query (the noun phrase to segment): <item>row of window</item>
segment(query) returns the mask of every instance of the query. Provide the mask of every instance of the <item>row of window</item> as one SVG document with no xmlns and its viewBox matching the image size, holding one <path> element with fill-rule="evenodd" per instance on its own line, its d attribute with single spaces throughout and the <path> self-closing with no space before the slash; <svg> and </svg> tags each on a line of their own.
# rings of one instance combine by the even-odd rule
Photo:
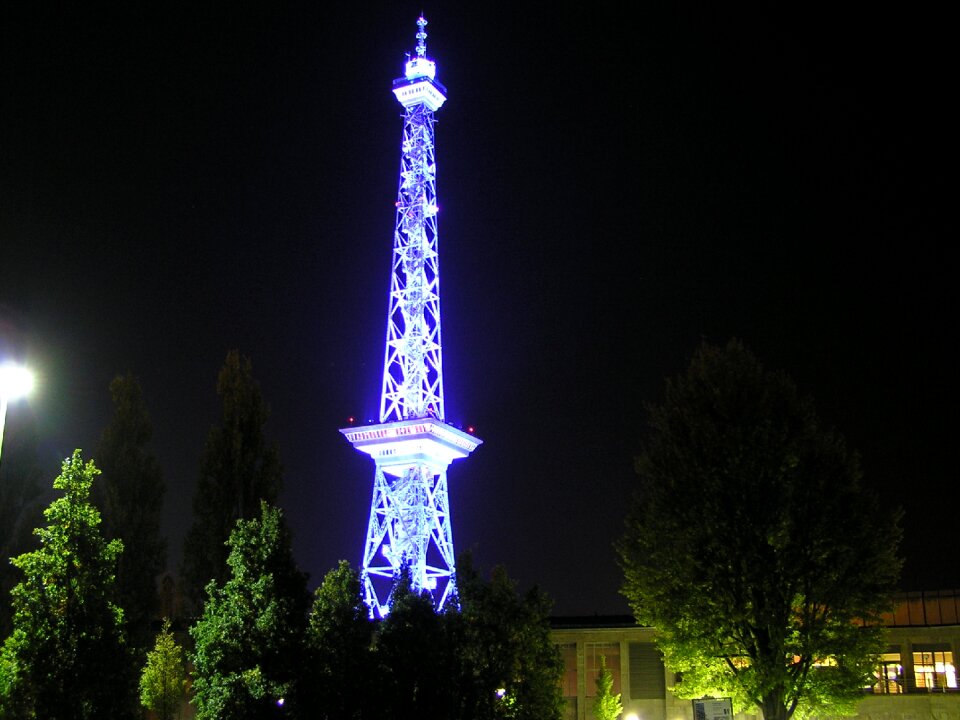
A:
<svg viewBox="0 0 960 720">
<path fill-rule="evenodd" d="M 912 662 L 912 675 L 905 673 L 900 647 L 889 648 L 883 655 L 875 675 L 877 681 L 867 690 L 876 694 L 902 694 L 908 692 L 945 692 L 958 690 L 957 676 L 949 644 L 936 645 L 914 646 L 910 658 Z"/>
<path fill-rule="evenodd" d="M 875 694 L 900 694 L 916 692 L 949 692 L 958 690 L 957 674 L 951 649 L 948 643 L 936 644 L 914 645 L 909 656 L 911 663 L 905 672 L 904 660 L 899 647 L 891 647 L 883 654 L 875 675 L 876 683 L 864 689 Z M 665 696 L 664 668 L 660 654 L 653 643 L 628 643 L 630 675 L 629 694 L 630 699 L 661 698 Z M 595 697 L 603 658 L 613 678 L 613 693 L 621 693 L 620 643 L 584 643 L 584 688 L 586 697 Z M 562 694 L 568 698 L 577 696 L 577 647 L 575 643 L 559 645 L 563 661 Z"/>
</svg>

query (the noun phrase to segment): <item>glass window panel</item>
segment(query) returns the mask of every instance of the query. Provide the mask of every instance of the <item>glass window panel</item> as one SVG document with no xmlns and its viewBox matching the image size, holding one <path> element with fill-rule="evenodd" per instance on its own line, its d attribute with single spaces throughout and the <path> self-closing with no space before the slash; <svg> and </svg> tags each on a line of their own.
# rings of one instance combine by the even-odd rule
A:
<svg viewBox="0 0 960 720">
<path fill-rule="evenodd" d="M 915 683 L 918 690 L 937 691 L 956 690 L 958 686 L 952 651 L 948 650 L 914 650 L 913 655 Z"/>
</svg>

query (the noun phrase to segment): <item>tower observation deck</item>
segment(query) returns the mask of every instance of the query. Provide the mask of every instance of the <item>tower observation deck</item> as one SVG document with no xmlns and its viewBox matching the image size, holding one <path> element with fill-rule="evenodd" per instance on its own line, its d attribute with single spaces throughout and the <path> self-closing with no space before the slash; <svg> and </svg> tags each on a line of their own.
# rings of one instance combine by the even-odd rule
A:
<svg viewBox="0 0 960 720">
<path fill-rule="evenodd" d="M 393 93 L 405 110 L 387 320 L 379 424 L 344 428 L 339 430 L 355 448 L 371 456 L 375 463 L 373 493 L 361 568 L 364 598 L 373 616 L 388 613 L 389 591 L 402 568 L 408 567 L 414 591 L 430 591 L 439 610 L 455 596 L 455 562 L 449 505 L 447 469 L 453 460 L 468 456 L 482 441 L 444 422 L 444 416 L 435 153 L 434 148 L 434 113 L 446 101 L 446 89 L 436 79 L 436 64 L 426 56 L 426 19 L 419 17 L 416 52 L 406 63 L 404 76 L 393 82 Z"/>
</svg>

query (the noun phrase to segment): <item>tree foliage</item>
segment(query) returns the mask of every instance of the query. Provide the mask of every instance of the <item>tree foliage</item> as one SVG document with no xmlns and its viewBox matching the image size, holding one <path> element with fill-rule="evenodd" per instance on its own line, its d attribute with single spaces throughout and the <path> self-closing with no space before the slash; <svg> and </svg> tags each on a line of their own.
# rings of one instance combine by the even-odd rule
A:
<svg viewBox="0 0 960 720">
<path fill-rule="evenodd" d="M 391 592 L 391 608 L 389 614 L 379 622 L 376 649 L 379 706 L 374 715 L 390 720 L 419 717 L 441 718 L 448 717 L 449 667 L 445 662 L 448 648 L 441 616 L 436 613 L 433 600 L 426 592 L 419 594 L 413 590 L 409 574 L 404 571 Z"/>
<path fill-rule="evenodd" d="M 274 505 L 280 491 L 282 471 L 277 447 L 267 440 L 264 429 L 269 413 L 253 375 L 251 361 L 234 350 L 229 352 L 218 377 L 217 391 L 222 403 L 221 424 L 210 429 L 200 466 L 200 475 L 193 503 L 194 521 L 185 538 L 183 574 L 186 596 L 197 606 L 202 602 L 205 586 L 212 578 L 222 585 L 226 577 L 227 571 L 225 543 L 237 520 L 256 517 L 261 500 Z"/>
<path fill-rule="evenodd" d="M 4 644 L 0 666 L 0 716 L 11 718 L 43 718 L 47 720 L 78 720 L 131 717 L 135 702 L 135 676 L 123 632 L 123 611 L 114 602 L 114 585 L 117 560 L 123 548 L 119 540 L 106 541 L 99 532 L 100 514 L 90 501 L 91 484 L 99 472 L 92 461 L 83 463 L 79 449 L 65 461 L 53 487 L 63 493 L 43 512 L 48 525 L 35 530 L 40 547 L 11 560 L 24 577 L 13 590 L 13 631 Z"/>
<path fill-rule="evenodd" d="M 640 622 L 656 627 L 667 665 L 683 674 L 675 692 L 682 697 L 728 694 L 739 708 L 760 707 L 768 720 L 850 712 L 869 678 L 874 654 L 883 649 L 879 614 L 890 607 L 900 567 L 898 512 L 885 510 L 862 489 L 859 462 L 838 434 L 821 426 L 809 399 L 800 396 L 793 382 L 783 373 L 768 371 L 740 342 L 732 341 L 722 348 L 702 344 L 685 374 L 667 384 L 664 403 L 650 409 L 650 433 L 637 463 L 638 489 L 618 550 L 625 576 L 623 590 Z"/>
<path fill-rule="evenodd" d="M 459 609 L 448 613 L 458 673 L 455 679 L 457 711 L 453 717 L 483 719 L 504 718 L 552 720 L 561 718 L 563 702 L 560 692 L 560 679 L 563 667 L 559 650 L 551 638 L 549 622 L 551 600 L 536 588 L 521 596 L 503 566 L 494 567 L 489 581 L 484 581 L 476 571 L 469 555 L 463 555 L 458 562 L 457 580 Z"/>
<path fill-rule="evenodd" d="M 114 416 L 102 434 L 96 457 L 103 474 L 94 494 L 103 514 L 103 533 L 108 538 L 120 538 L 124 544 L 124 552 L 120 558 L 117 576 L 117 588 L 119 601 L 125 612 L 128 636 L 133 647 L 144 652 L 151 639 L 151 621 L 158 606 L 157 578 L 166 567 L 166 543 L 160 533 L 161 517 L 165 488 L 159 463 L 147 448 L 153 433 L 139 382 L 132 374 L 114 377 L 109 388 L 114 407 Z"/>
<path fill-rule="evenodd" d="M 143 706 L 157 714 L 158 720 L 170 720 L 179 716 L 180 706 L 186 694 L 187 678 L 182 647 L 178 645 L 172 632 L 170 620 L 166 618 L 161 631 L 156 637 L 154 649 L 148 652 L 145 666 L 140 678 L 140 699 Z"/>
<path fill-rule="evenodd" d="M 607 666 L 605 655 L 600 655 L 601 669 L 596 681 L 597 692 L 594 702 L 594 715 L 597 720 L 617 720 L 622 713 L 623 709 L 620 693 L 613 694 L 613 674 Z"/>
<path fill-rule="evenodd" d="M 372 696 L 370 683 L 374 673 L 373 652 L 373 638 L 374 626 L 362 597 L 362 588 L 358 572 L 342 559 L 337 567 L 326 574 L 321 584 L 315 591 L 309 618 L 307 639 L 309 659 L 307 665 L 311 677 L 303 689 L 304 701 L 318 720 L 332 719 L 345 720 L 370 716 Z"/>
<path fill-rule="evenodd" d="M 195 644 L 193 655 L 193 688 L 198 720 L 241 720 L 274 717 L 280 700 L 289 716 L 296 716 L 298 706 L 297 685 L 303 669 L 303 649 L 309 602 L 305 575 L 298 570 L 293 558 L 291 537 L 279 510 L 262 501 L 260 517 L 249 520 L 238 520 L 229 540 L 229 578 L 222 586 L 213 581 L 209 584 L 202 617 L 189 630 Z"/>
<path fill-rule="evenodd" d="M 502 568 L 495 569 L 489 582 L 481 579 L 466 556 L 460 559 L 457 581 L 460 588 L 459 599 L 438 615 L 430 595 L 413 592 L 408 570 L 401 571 L 391 594 L 391 610 L 386 617 L 372 622 L 363 603 L 359 576 L 345 561 L 328 574 L 315 594 L 308 637 L 312 660 L 307 689 L 314 691 L 309 706 L 315 717 L 405 719 L 411 717 L 429 717 L 438 720 L 559 720 L 562 707 L 559 682 L 562 666 L 559 651 L 550 636 L 548 599 L 536 590 L 521 597 Z"/>
</svg>

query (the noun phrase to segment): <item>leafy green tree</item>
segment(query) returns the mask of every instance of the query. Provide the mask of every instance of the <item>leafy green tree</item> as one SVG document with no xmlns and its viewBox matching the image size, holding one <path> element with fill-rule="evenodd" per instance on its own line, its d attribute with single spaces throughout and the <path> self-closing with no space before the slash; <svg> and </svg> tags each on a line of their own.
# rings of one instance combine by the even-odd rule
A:
<svg viewBox="0 0 960 720">
<path fill-rule="evenodd" d="M 328 572 L 315 592 L 309 619 L 307 639 L 308 644 L 310 680 L 304 690 L 305 702 L 318 720 L 359 718 L 369 716 L 365 711 L 370 702 L 373 679 L 372 644 L 374 627 L 363 599 L 359 574 L 345 561 L 340 561 L 338 567 Z"/>
<path fill-rule="evenodd" d="M 185 538 L 183 576 L 187 598 L 197 606 L 202 602 L 205 586 L 212 579 L 221 585 L 227 577 L 226 550 L 225 543 L 236 521 L 256 517 L 262 500 L 274 505 L 280 491 L 282 470 L 276 445 L 267 441 L 264 430 L 269 413 L 253 375 L 251 361 L 234 350 L 229 352 L 218 377 L 217 390 L 222 402 L 221 425 L 211 428 L 201 461 L 199 480 L 193 502 L 194 521 Z"/>
<path fill-rule="evenodd" d="M 117 588 L 120 605 L 124 608 L 130 646 L 144 653 L 152 638 L 151 621 L 158 608 L 157 578 L 166 567 L 166 543 L 160 533 L 161 517 L 165 488 L 159 463 L 147 448 L 153 433 L 139 382 L 132 374 L 113 378 L 109 388 L 114 407 L 114 417 L 102 433 L 97 456 L 103 479 L 95 486 L 94 497 L 103 512 L 103 533 L 108 538 L 120 538 L 124 544 L 124 552 L 120 558 L 117 576 Z"/>
<path fill-rule="evenodd" d="M 562 716 L 563 702 L 560 692 L 560 679 L 563 667 L 559 651 L 551 637 L 549 619 L 551 603 L 536 587 L 522 597 L 502 566 L 494 568 L 489 581 L 484 581 L 476 571 L 468 554 L 458 559 L 457 582 L 459 607 L 446 612 L 447 634 L 454 653 L 446 660 L 455 671 L 450 683 L 454 704 L 451 718 L 489 720 L 504 718 L 555 720 Z"/>
<path fill-rule="evenodd" d="M 123 547 L 119 540 L 106 541 L 99 532 L 100 514 L 90 500 L 91 484 L 99 472 L 92 461 L 83 463 L 79 449 L 65 461 L 53 487 L 63 493 L 43 512 L 48 525 L 35 530 L 40 547 L 11 560 L 23 572 L 23 579 L 12 591 L 14 613 L 12 634 L 6 639 L 0 662 L 0 715 L 11 718 L 43 718 L 47 720 L 78 720 L 132 717 L 135 701 L 135 674 L 124 638 L 122 609 L 115 604 L 113 590 L 117 561 Z"/>
<path fill-rule="evenodd" d="M 623 590 L 639 622 L 655 627 L 668 666 L 683 675 L 675 690 L 680 697 L 731 696 L 737 708 L 760 707 L 766 720 L 850 713 L 871 676 L 874 655 L 884 648 L 879 613 L 890 608 L 899 572 L 899 513 L 879 508 L 876 498 L 862 490 L 860 463 L 839 435 L 821 425 L 811 403 L 785 374 L 767 370 L 740 342 L 732 341 L 722 348 L 703 343 L 685 374 L 667 383 L 664 403 L 650 408 L 650 431 L 636 467 L 640 483 L 618 550 L 624 574 Z"/>
<path fill-rule="evenodd" d="M 180 715 L 180 705 L 186 694 L 187 680 L 183 650 L 176 642 L 169 619 L 165 619 L 161 632 L 156 637 L 154 649 L 148 652 L 146 662 L 140 678 L 140 699 L 143 706 L 156 713 L 159 720 L 171 720 Z"/>
<path fill-rule="evenodd" d="M 298 570 L 293 557 L 291 536 L 278 509 L 262 501 L 260 518 L 238 521 L 229 539 L 229 579 L 221 586 L 213 581 L 209 584 L 202 617 L 189 629 L 195 645 L 193 655 L 193 690 L 198 720 L 250 720 L 276 716 L 279 701 L 289 717 L 298 713 L 298 679 L 302 671 L 309 602 L 305 575 Z"/>
<path fill-rule="evenodd" d="M 613 674 L 606 665 L 606 657 L 601 654 L 601 671 L 596 680 L 597 693 L 594 703 L 594 716 L 599 720 L 617 720 L 623 712 L 620 693 L 613 694 Z"/>
</svg>

